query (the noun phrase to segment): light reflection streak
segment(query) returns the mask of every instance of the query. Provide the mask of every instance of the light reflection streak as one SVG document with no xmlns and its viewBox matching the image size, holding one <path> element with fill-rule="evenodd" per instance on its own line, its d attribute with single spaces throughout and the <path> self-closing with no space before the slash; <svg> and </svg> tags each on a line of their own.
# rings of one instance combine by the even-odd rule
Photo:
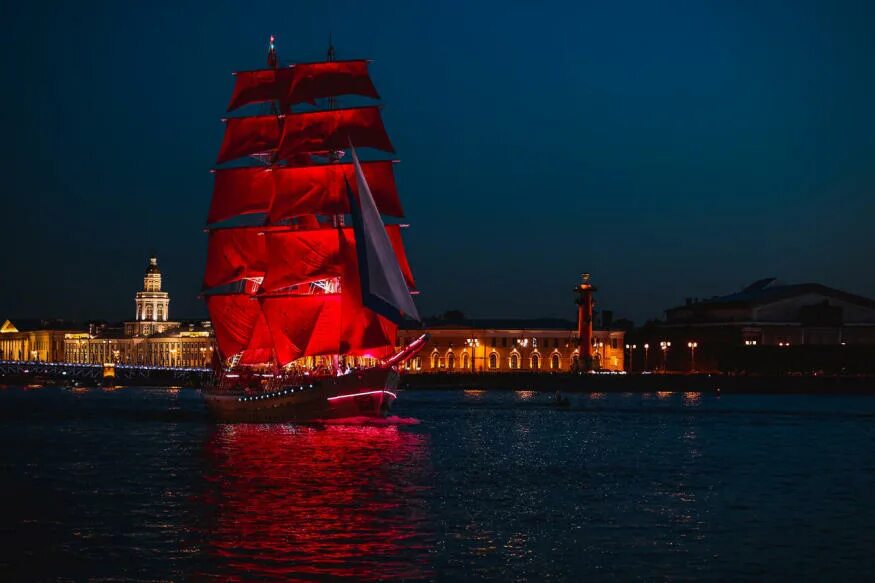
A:
<svg viewBox="0 0 875 583">
<path fill-rule="evenodd" d="M 210 467 L 206 474 L 205 504 L 210 518 L 203 529 L 206 551 L 221 578 L 348 578 L 373 580 L 391 578 L 427 578 L 432 576 L 428 561 L 432 544 L 422 497 L 429 481 L 424 475 L 429 448 L 425 436 L 395 427 L 354 426 L 302 427 L 287 425 L 222 425 L 205 448 Z"/>
</svg>

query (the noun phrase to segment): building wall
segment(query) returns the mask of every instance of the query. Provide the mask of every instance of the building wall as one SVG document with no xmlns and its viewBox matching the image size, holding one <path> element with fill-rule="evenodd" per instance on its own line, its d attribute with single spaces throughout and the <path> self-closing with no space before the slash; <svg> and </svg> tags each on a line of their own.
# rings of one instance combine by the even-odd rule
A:
<svg viewBox="0 0 875 583">
<path fill-rule="evenodd" d="M 64 360 L 65 343 L 64 339 L 66 332 L 54 330 L 39 330 L 24 332 L 11 332 L 0 334 L 0 360 L 14 360 L 31 361 L 36 360 L 44 362 L 59 362 Z"/>
<path fill-rule="evenodd" d="M 210 366 L 214 349 L 214 338 L 207 332 L 183 332 L 163 337 L 134 337 L 108 338 L 92 337 L 87 334 L 70 334 L 65 338 L 67 362 L 78 363 L 116 363 L 182 367 L 205 367 Z"/>
<path fill-rule="evenodd" d="M 471 372 L 473 367 L 473 372 L 569 372 L 574 367 L 578 354 L 575 336 L 577 331 L 565 330 L 519 330 L 467 329 L 399 330 L 399 346 L 403 346 L 425 332 L 429 333 L 430 339 L 416 357 L 407 363 L 407 369 L 411 372 Z M 620 371 L 624 369 L 624 331 L 594 331 L 594 351 L 603 370 Z"/>
<path fill-rule="evenodd" d="M 843 322 L 875 324 L 875 309 L 870 308 L 832 297 L 810 293 L 758 306 L 753 311 L 753 320 L 764 322 L 793 322 L 798 321 L 801 308 L 815 306 L 827 301 L 829 306 L 841 308 L 841 317 Z"/>
</svg>

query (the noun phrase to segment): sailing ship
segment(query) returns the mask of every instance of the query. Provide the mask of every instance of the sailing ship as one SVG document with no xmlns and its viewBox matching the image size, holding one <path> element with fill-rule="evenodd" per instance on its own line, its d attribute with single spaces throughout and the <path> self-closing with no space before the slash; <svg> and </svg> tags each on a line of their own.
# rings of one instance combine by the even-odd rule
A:
<svg viewBox="0 0 875 583">
<path fill-rule="evenodd" d="M 395 151 L 383 125 L 379 105 L 338 108 L 338 96 L 356 96 L 361 100 L 379 100 L 365 60 L 336 60 L 330 45 L 326 61 L 281 65 L 271 36 L 266 69 L 238 72 L 228 110 L 261 108 L 267 112 L 224 119 L 225 133 L 214 171 L 214 187 L 207 221 L 208 247 L 203 287 L 217 342 L 214 383 L 202 391 L 210 411 L 222 421 L 300 421 L 386 415 L 396 397 L 399 367 L 423 347 L 425 335 L 402 347 L 396 347 L 397 326 L 404 317 L 420 320 L 412 296 L 415 285 L 401 237 L 403 213 L 393 174 L 394 160 L 360 161 L 355 148 L 367 148 L 391 155 Z"/>
</svg>

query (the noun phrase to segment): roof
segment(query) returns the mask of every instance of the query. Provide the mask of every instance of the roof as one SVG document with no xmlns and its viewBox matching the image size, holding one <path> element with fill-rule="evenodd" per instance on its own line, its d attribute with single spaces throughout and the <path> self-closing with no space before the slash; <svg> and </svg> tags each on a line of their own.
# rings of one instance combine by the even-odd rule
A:
<svg viewBox="0 0 875 583">
<path fill-rule="evenodd" d="M 689 305 L 679 306 L 665 310 L 669 312 L 679 310 L 688 309 L 693 306 L 700 308 L 718 307 L 749 306 L 767 304 L 786 299 L 812 293 L 826 296 L 875 309 L 875 300 L 833 288 L 817 283 L 785 284 L 779 284 L 775 278 L 766 278 L 754 282 L 738 292 L 722 296 L 701 300 Z"/>
<path fill-rule="evenodd" d="M 5 320 L 0 328 L 4 333 L 13 332 L 32 332 L 41 330 L 72 331 L 80 330 L 84 327 L 79 324 L 61 319 L 41 319 L 27 318 L 25 319 Z"/>
</svg>

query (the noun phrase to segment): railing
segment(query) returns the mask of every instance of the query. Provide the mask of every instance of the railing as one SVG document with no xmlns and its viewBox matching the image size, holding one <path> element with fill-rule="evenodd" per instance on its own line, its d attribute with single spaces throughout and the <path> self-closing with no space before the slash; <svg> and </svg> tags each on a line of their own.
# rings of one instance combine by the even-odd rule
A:
<svg viewBox="0 0 875 583">
<path fill-rule="evenodd" d="M 104 376 L 104 364 L 33 361 L 16 361 L 0 360 L 0 374 L 7 375 L 46 375 L 71 378 L 88 378 L 95 379 Z M 147 377 L 160 374 L 172 374 L 173 378 L 185 378 L 193 375 L 202 378 L 212 375 L 212 369 L 207 367 L 174 367 L 151 365 L 127 364 L 112 364 L 116 376 L 129 378 L 136 377 Z"/>
</svg>

